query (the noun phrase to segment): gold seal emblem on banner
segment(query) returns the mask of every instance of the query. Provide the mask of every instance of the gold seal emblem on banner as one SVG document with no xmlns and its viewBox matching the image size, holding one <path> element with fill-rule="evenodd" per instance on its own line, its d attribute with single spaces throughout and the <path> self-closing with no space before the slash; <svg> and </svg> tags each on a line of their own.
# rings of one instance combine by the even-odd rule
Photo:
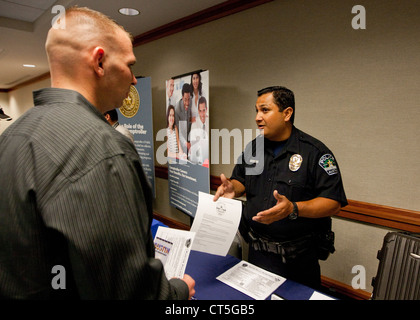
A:
<svg viewBox="0 0 420 320">
<path fill-rule="evenodd" d="M 140 103 L 139 93 L 135 87 L 135 86 L 131 85 L 130 90 L 128 97 L 124 99 L 123 104 L 119 109 L 122 114 L 127 118 L 131 118 L 136 115 L 139 109 Z"/>
</svg>

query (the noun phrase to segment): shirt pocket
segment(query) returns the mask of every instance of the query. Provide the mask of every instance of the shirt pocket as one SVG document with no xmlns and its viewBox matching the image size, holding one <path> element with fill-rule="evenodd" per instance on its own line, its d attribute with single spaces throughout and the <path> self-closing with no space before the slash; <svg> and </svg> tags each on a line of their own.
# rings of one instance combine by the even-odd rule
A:
<svg viewBox="0 0 420 320">
<path fill-rule="evenodd" d="M 309 200 L 313 198 L 313 191 L 308 184 L 307 178 L 303 175 L 288 174 L 282 177 L 277 177 L 277 189 L 279 193 L 284 195 L 291 201 L 302 201 Z"/>
</svg>

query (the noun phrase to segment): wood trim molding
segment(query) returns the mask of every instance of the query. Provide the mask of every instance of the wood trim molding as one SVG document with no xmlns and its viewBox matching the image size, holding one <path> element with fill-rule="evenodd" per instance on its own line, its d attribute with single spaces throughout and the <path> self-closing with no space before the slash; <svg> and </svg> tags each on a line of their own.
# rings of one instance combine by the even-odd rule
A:
<svg viewBox="0 0 420 320">
<path fill-rule="evenodd" d="M 341 210 L 337 216 L 348 219 L 397 229 L 412 232 L 420 232 L 420 212 L 418 211 L 397 208 L 353 200 L 348 200 L 349 204 Z M 157 177 L 164 179 L 168 179 L 167 167 L 160 166 L 156 166 L 155 171 Z M 216 190 L 221 183 L 220 177 L 210 175 L 210 186 L 211 190 Z"/>
<path fill-rule="evenodd" d="M 168 180 L 168 168 L 164 166 L 155 166 L 155 177 L 156 177 Z"/>
<path fill-rule="evenodd" d="M 348 200 L 349 204 L 341 210 L 338 216 L 346 218 L 369 223 L 378 225 L 402 230 L 412 232 L 420 232 L 420 212 L 418 211 L 402 209 L 381 205 L 352 200 Z"/>
<path fill-rule="evenodd" d="M 344 295 L 352 299 L 359 300 L 370 300 L 372 294 L 366 291 L 365 291 L 358 289 L 354 289 L 353 287 L 338 281 L 329 278 L 321 275 L 321 285 L 326 288 L 330 289 L 332 292 L 336 292 L 340 294 Z"/>
<path fill-rule="evenodd" d="M 162 215 L 156 212 L 153 212 L 153 218 L 163 223 L 169 227 L 172 228 L 189 231 L 190 229 L 191 228 L 187 225 L 175 220 L 168 217 Z"/>
<path fill-rule="evenodd" d="M 191 15 L 172 22 L 149 31 L 140 35 L 134 37 L 133 46 L 138 46 L 146 43 L 151 42 L 170 35 L 210 22 L 241 11 L 252 8 L 265 3 L 273 1 L 274 0 L 230 0 L 214 6 Z"/>
</svg>

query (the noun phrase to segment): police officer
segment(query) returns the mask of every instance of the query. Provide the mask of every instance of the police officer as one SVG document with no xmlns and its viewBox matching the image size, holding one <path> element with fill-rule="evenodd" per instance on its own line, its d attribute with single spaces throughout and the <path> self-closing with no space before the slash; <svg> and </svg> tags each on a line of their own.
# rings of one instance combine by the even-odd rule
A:
<svg viewBox="0 0 420 320">
<path fill-rule="evenodd" d="M 215 193 L 214 202 L 220 197 L 234 198 L 246 194 L 246 199 L 240 229 L 242 235 L 249 244 L 249 262 L 289 279 L 296 281 L 317 289 L 320 285 L 320 272 L 319 259 L 326 259 L 333 250 L 334 234 L 331 230 L 331 216 L 337 214 L 347 203 L 339 168 L 333 153 L 320 141 L 294 127 L 295 104 L 293 92 L 285 87 L 276 86 L 259 90 L 256 105 L 256 123 L 262 133 L 247 146 L 235 166 L 230 180 L 221 174 L 221 184 Z"/>
</svg>

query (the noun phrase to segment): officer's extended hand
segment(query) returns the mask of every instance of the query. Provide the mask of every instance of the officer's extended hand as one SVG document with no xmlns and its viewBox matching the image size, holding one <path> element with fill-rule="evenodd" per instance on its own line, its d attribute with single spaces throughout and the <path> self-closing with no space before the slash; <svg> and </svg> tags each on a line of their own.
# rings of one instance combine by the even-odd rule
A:
<svg viewBox="0 0 420 320">
<path fill-rule="evenodd" d="M 273 194 L 277 201 L 276 205 L 269 209 L 264 211 L 259 212 L 257 215 L 252 218 L 254 221 L 259 222 L 265 224 L 270 224 L 276 221 L 281 220 L 287 217 L 293 210 L 293 204 L 285 196 L 281 195 L 275 190 Z"/>
<path fill-rule="evenodd" d="M 234 187 L 232 183 L 229 179 L 226 178 L 224 174 L 221 174 L 220 176 L 222 184 L 219 186 L 217 190 L 213 199 L 213 201 L 217 201 L 220 196 L 231 199 L 235 197 L 235 192 Z"/>
</svg>

